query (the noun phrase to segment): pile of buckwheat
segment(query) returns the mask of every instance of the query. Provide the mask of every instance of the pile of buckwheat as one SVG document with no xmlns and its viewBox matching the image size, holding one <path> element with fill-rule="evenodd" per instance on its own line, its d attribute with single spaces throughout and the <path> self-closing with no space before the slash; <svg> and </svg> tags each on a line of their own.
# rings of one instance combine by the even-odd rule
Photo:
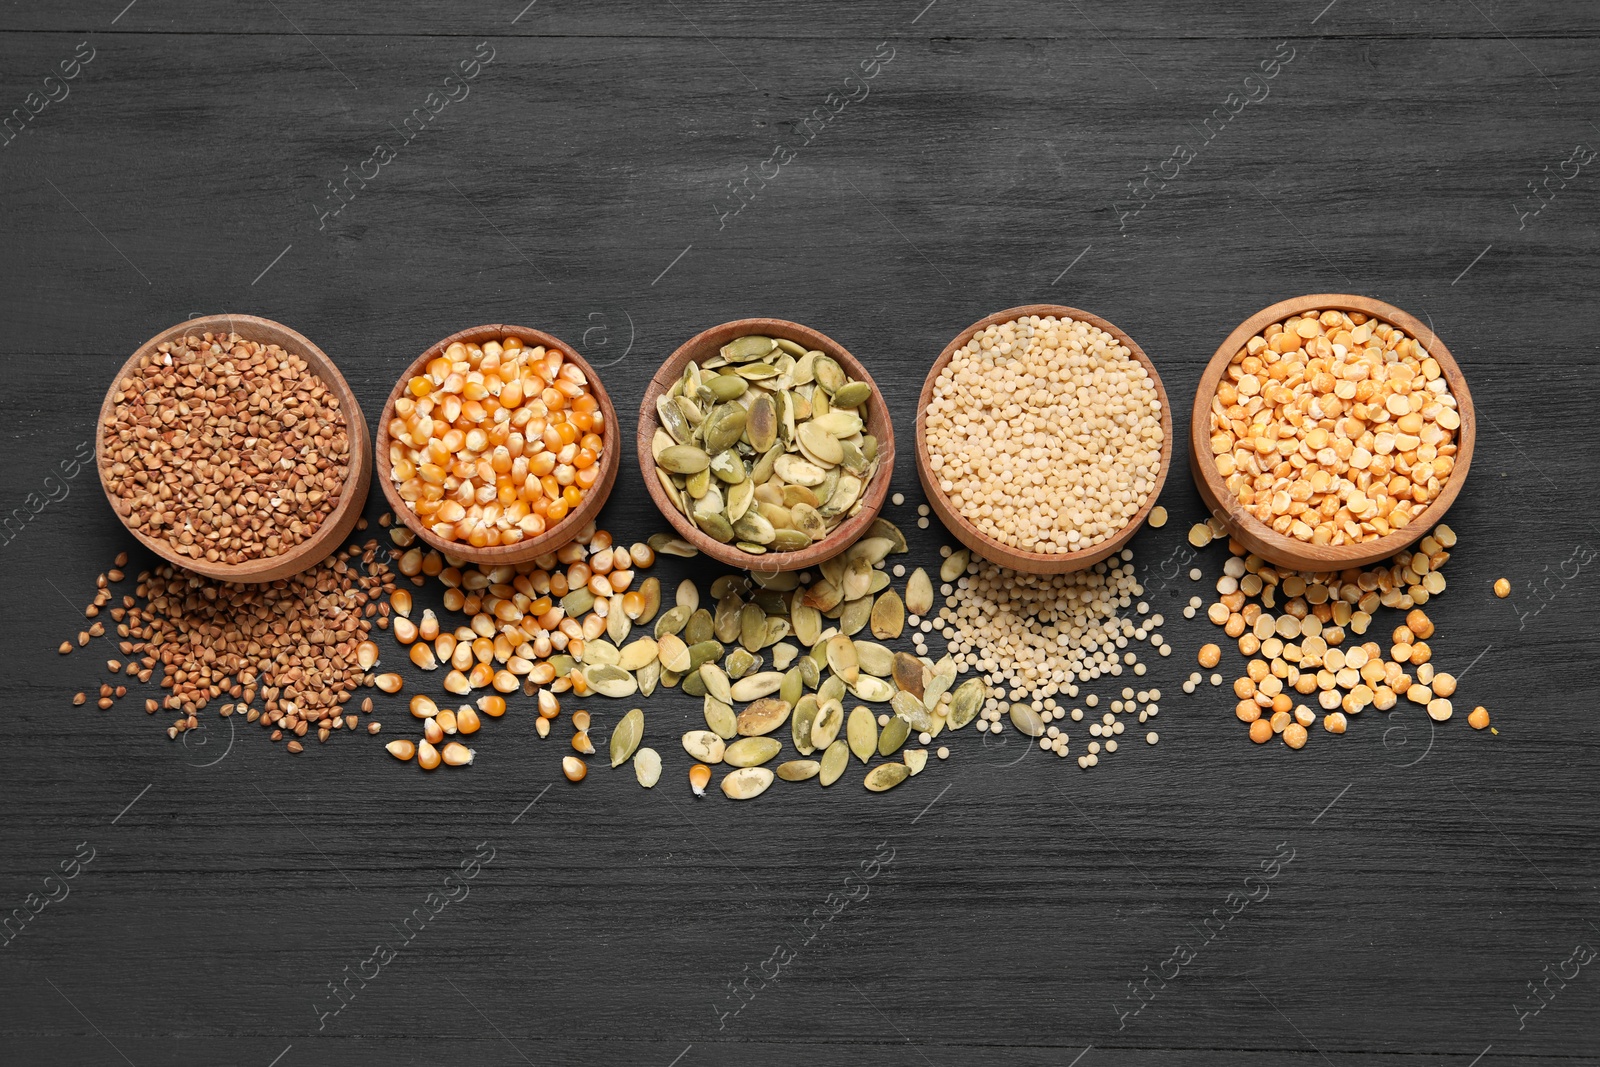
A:
<svg viewBox="0 0 1600 1067">
<path fill-rule="evenodd" d="M 315 534 L 336 506 L 348 473 L 350 441 L 339 399 L 300 357 L 277 346 L 210 332 L 162 344 L 122 379 L 101 432 L 101 449 L 109 464 L 103 479 L 132 530 L 169 544 L 178 555 L 214 563 L 234 564 L 281 555 Z"/>
</svg>

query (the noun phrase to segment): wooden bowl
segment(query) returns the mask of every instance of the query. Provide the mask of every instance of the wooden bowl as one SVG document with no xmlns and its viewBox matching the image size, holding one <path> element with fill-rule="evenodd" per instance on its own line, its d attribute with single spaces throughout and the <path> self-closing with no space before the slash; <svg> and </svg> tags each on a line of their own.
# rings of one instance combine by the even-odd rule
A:
<svg viewBox="0 0 1600 1067">
<path fill-rule="evenodd" d="M 1348 294 L 1313 294 L 1282 301 L 1265 308 L 1240 324 L 1217 349 L 1200 381 L 1194 404 L 1191 428 L 1191 466 L 1197 488 L 1214 515 L 1226 525 L 1231 535 L 1251 552 L 1277 565 L 1312 572 L 1361 567 L 1385 560 L 1421 538 L 1440 522 L 1460 491 L 1467 477 L 1475 441 L 1475 414 L 1467 383 L 1457 363 L 1431 328 L 1397 307 L 1371 298 Z M 1278 533 L 1242 508 L 1226 487 L 1217 470 L 1210 446 L 1210 404 L 1234 354 L 1265 327 L 1310 309 L 1360 312 L 1395 325 L 1420 342 L 1438 363 L 1456 401 L 1461 424 L 1456 433 L 1456 465 L 1438 496 L 1405 527 L 1381 538 L 1356 545 L 1317 546 Z"/>
<path fill-rule="evenodd" d="M 774 318 L 747 318 L 716 325 L 685 342 L 662 365 L 648 385 L 641 405 L 637 439 L 637 452 L 643 480 L 655 504 L 681 537 L 705 554 L 735 568 L 768 572 L 799 571 L 836 556 L 858 541 L 879 514 L 892 479 L 895 455 L 892 423 L 882 393 L 864 366 L 834 339 L 804 325 Z M 701 362 L 716 355 L 725 343 L 745 335 L 780 336 L 824 353 L 836 360 L 852 379 L 866 383 L 872 388 L 866 430 L 878 439 L 878 466 L 863 493 L 861 510 L 838 525 L 829 536 L 805 549 L 754 555 L 706 535 L 668 499 L 656 475 L 652 441 L 659 422 L 655 401 L 678 380 L 688 362 Z"/>
<path fill-rule="evenodd" d="M 97 467 L 102 488 L 119 519 L 127 526 L 128 505 L 113 495 L 106 483 L 110 464 L 103 447 L 103 427 L 113 411 L 122 379 L 132 374 L 140 360 L 161 345 L 184 336 L 236 332 L 250 341 L 273 344 L 302 358 L 336 396 L 345 417 L 350 448 L 349 471 L 336 505 L 314 535 L 282 554 L 238 564 L 213 563 L 175 554 L 166 540 L 151 537 L 128 525 L 129 532 L 151 551 L 176 566 L 219 580 L 242 583 L 264 583 L 295 575 L 319 563 L 342 547 L 364 510 L 372 471 L 372 455 L 367 424 L 354 394 L 330 358 L 306 337 L 282 324 L 265 318 L 242 314 L 220 314 L 199 317 L 163 330 L 140 346 L 118 372 L 103 401 L 96 426 Z"/>
<path fill-rule="evenodd" d="M 394 514 L 426 544 L 445 555 L 479 564 L 496 565 L 526 562 L 566 544 L 599 513 L 614 486 L 619 466 L 621 448 L 615 410 L 594 369 L 568 344 L 544 332 L 527 327 L 502 324 L 484 324 L 459 331 L 429 346 L 402 374 L 386 400 L 379 423 L 376 447 L 376 476 Z M 601 475 L 574 510 L 544 533 L 510 545 L 476 548 L 461 542 L 445 540 L 428 529 L 406 501 L 401 498 L 391 473 L 389 424 L 395 416 L 395 403 L 411 378 L 422 372 L 428 362 L 441 355 L 454 342 L 482 344 L 511 334 L 521 338 L 528 347 L 539 346 L 560 351 L 565 359 L 577 365 L 583 372 L 605 418 L 604 444 L 599 460 Z"/>
<path fill-rule="evenodd" d="M 1023 573 L 1055 574 L 1083 570 L 1119 551 L 1138 532 L 1161 494 L 1170 467 L 1173 436 L 1171 410 L 1163 383 L 1152 361 L 1126 333 L 1105 319 L 1078 309 L 1052 304 L 1036 304 L 1016 307 L 992 314 L 963 329 L 943 350 L 929 371 L 919 398 L 916 432 L 918 474 L 933 512 L 962 543 L 987 560 Z M 991 326 L 1034 315 L 1067 318 L 1092 324 L 1113 336 L 1147 370 L 1160 402 L 1163 439 L 1155 486 L 1128 524 L 1108 539 L 1089 548 L 1069 553 L 1043 553 L 1020 550 L 994 539 L 958 513 L 931 472 L 925 436 L 925 414 L 931 402 L 935 380 L 954 355 L 977 332 Z"/>
</svg>

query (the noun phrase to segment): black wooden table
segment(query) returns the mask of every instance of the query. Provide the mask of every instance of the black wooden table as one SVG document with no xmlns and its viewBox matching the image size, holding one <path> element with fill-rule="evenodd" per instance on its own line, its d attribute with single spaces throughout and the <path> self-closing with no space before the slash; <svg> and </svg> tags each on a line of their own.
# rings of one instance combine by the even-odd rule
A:
<svg viewBox="0 0 1600 1067">
<path fill-rule="evenodd" d="M 68 0 L 0 11 L 3 412 L 4 747 L 0 1060 L 7 1064 L 848 1063 L 1568 1064 L 1600 1062 L 1600 874 L 1594 657 L 1600 471 L 1594 417 L 1599 11 L 1579 3 L 981 4 L 496 3 L 234 4 Z M 215 719 L 179 744 L 131 698 L 107 712 L 69 705 L 107 652 L 57 656 L 113 555 L 132 545 L 93 482 L 93 419 L 109 376 L 148 335 L 201 312 L 252 311 L 297 327 L 334 356 L 374 421 L 399 368 L 439 336 L 478 322 L 528 323 L 568 339 L 602 370 L 627 428 L 656 364 L 693 332 L 736 316 L 777 315 L 820 327 L 865 360 L 884 388 L 902 436 L 895 484 L 918 562 L 936 560 L 941 531 L 917 531 L 909 430 L 925 369 L 955 331 L 994 309 L 1054 301 L 1109 317 L 1156 359 L 1183 426 L 1203 363 L 1233 326 L 1263 305 L 1304 292 L 1364 292 L 1429 320 L 1465 367 L 1481 418 L 1476 460 L 1450 521 L 1461 537 L 1435 614 L 1437 661 L 1463 677 L 1457 707 L 1489 706 L 1499 735 L 1376 712 L 1298 752 L 1246 742 L 1225 689 L 1178 692 L 1210 625 L 1189 619 L 1184 532 L 1201 514 L 1180 429 L 1165 527 L 1132 542 L 1175 655 L 1146 658 L 1164 694 L 1160 746 L 1137 745 L 1097 768 L 956 734 L 952 758 L 887 795 L 789 785 L 746 805 L 689 796 L 677 736 L 699 713 L 681 694 L 650 701 L 648 737 L 668 763 L 653 793 L 602 766 L 577 788 L 558 777 L 562 739 L 537 740 L 525 701 L 480 734 L 475 767 L 428 776 L 389 760 L 377 739 L 343 737 L 292 759 L 246 724 Z M 662 529 L 630 453 L 603 523 L 629 541 Z M 1195 560 L 1214 579 L 1224 556 L 1215 545 Z M 670 559 L 665 580 L 714 570 Z M 385 737 L 410 731 L 395 697 Z"/>
</svg>

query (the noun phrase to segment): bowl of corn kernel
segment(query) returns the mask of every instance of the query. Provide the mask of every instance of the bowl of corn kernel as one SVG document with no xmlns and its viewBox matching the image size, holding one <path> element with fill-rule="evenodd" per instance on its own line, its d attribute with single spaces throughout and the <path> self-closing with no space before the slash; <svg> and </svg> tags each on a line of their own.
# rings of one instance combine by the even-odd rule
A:
<svg viewBox="0 0 1600 1067">
<path fill-rule="evenodd" d="M 377 478 L 396 515 L 432 548 L 455 558 L 490 564 L 525 562 L 560 547 L 597 515 L 615 482 L 620 459 L 614 408 L 592 367 L 567 344 L 544 332 L 521 326 L 490 324 L 465 329 L 433 344 L 412 363 L 391 392 L 380 419 L 376 447 Z"/>
<path fill-rule="evenodd" d="M 1271 563 L 1314 572 L 1360 567 L 1389 558 L 1438 524 L 1463 487 L 1475 442 L 1475 419 L 1465 377 L 1435 331 L 1394 305 L 1350 294 L 1315 294 L 1279 302 L 1246 319 L 1218 348 L 1200 382 L 1192 417 L 1191 463 L 1200 494 L 1234 539 Z"/>
</svg>

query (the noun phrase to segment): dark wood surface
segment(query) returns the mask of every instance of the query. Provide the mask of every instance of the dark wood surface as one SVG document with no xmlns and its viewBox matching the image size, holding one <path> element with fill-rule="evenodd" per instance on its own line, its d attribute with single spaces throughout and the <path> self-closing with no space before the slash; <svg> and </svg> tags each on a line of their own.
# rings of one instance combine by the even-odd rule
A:
<svg viewBox="0 0 1600 1067">
<path fill-rule="evenodd" d="M 0 507 L 31 509 L 66 490 L 6 536 L 0 915 L 21 907 L 84 841 L 95 857 L 0 955 L 0 1060 L 8 1064 L 973 1064 L 1568 1064 L 1600 1062 L 1600 965 L 1564 962 L 1600 940 L 1594 599 L 1600 466 L 1594 437 L 1598 12 L 1582 3 L 1043 4 L 420 3 L 243 5 L 73 0 L 0 9 L 0 107 L 17 108 L 82 43 L 91 60 L 0 152 L 4 367 Z M 111 556 L 133 545 L 92 483 L 93 416 L 110 374 L 156 330 L 205 311 L 257 312 L 303 331 L 339 363 L 372 419 L 405 362 L 433 340 L 473 322 L 529 322 L 568 340 L 600 369 L 619 411 L 633 411 L 659 360 L 704 326 L 744 315 L 776 315 L 822 328 L 868 364 L 904 429 L 929 363 L 957 328 L 999 308 L 1046 300 L 1094 310 L 1140 341 L 1184 414 L 1207 357 L 1244 316 L 1281 298 L 1314 291 L 1366 292 L 1429 321 L 1464 366 L 1483 427 L 1469 483 L 1450 516 L 1461 537 L 1435 617 L 1437 661 L 1463 676 L 1456 706 L 1488 705 L 1499 736 L 1408 715 L 1363 714 L 1342 740 L 1317 733 L 1304 752 L 1249 745 L 1223 690 L 1177 691 L 1210 627 L 1179 613 L 1192 591 L 1184 533 L 1202 508 L 1186 476 L 1166 485 L 1171 524 L 1132 541 L 1176 654 L 1148 660 L 1164 694 L 1159 747 L 1135 746 L 1095 769 L 958 734 L 952 758 L 888 794 L 782 783 L 750 805 L 689 796 L 677 734 L 700 718 L 687 698 L 651 701 L 646 736 L 667 762 L 653 793 L 601 765 L 577 788 L 557 776 L 564 737 L 537 740 L 526 701 L 482 731 L 474 767 L 428 776 L 387 759 L 377 739 L 343 737 L 292 759 L 243 722 L 176 744 L 130 699 L 108 712 L 69 706 L 70 693 L 99 684 L 109 646 L 58 657 Z M 326 182 L 360 166 L 483 40 L 494 59 L 319 232 Z M 482 841 L 494 859 L 319 1031 L 330 982 L 353 973 Z M 622 539 L 663 530 L 629 456 L 603 520 Z M 1208 943 L 1205 923 L 1283 843 L 1295 858 Z M 894 856 L 808 945 L 804 921 L 878 852 Z M 798 152 L 720 231 L 731 180 L 756 175 L 780 143 Z M 797 127 L 866 62 L 869 93 L 808 134 Z M 913 528 L 918 481 L 903 440 L 889 517 Z M 1178 943 L 1195 955 L 1136 1017 L 1128 984 L 1164 972 Z M 729 983 L 758 978 L 780 944 L 787 963 L 735 1017 Z M 1231 120 L 1223 100 L 1294 49 Z M 389 736 L 407 733 L 401 697 L 380 702 Z M 934 560 L 940 531 L 911 531 L 918 560 Z M 667 560 L 664 580 L 711 569 Z M 1142 211 L 1128 184 L 1154 172 Z M 600 733 L 620 710 L 594 701 Z M 1218 545 L 1195 561 L 1215 577 Z M 1550 982 L 1538 1014 L 1528 984 Z"/>
</svg>

